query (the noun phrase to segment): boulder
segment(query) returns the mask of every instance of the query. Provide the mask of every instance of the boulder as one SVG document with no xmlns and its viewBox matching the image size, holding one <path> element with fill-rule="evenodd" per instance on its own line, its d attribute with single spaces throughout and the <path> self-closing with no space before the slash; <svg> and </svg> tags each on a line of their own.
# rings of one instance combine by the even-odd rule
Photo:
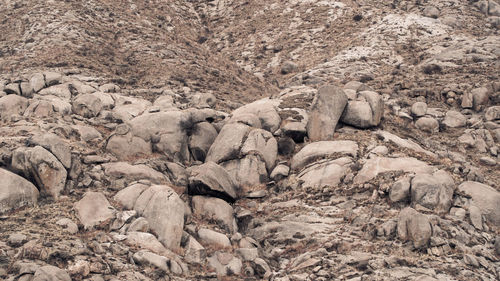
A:
<svg viewBox="0 0 500 281">
<path fill-rule="evenodd" d="M 287 120 L 285 120 L 282 125 L 281 129 L 282 133 L 283 136 L 291 138 L 294 142 L 300 143 L 304 142 L 304 138 L 307 136 L 307 132 L 306 125 L 302 122 L 298 122 Z"/>
<path fill-rule="evenodd" d="M 41 118 L 53 116 L 54 112 L 54 108 L 52 104 L 48 101 L 44 100 L 37 100 L 35 99 L 31 101 L 29 105 L 26 109 L 23 115 L 27 117 L 34 117 Z"/>
<path fill-rule="evenodd" d="M 318 159 L 338 154 L 341 155 L 348 155 L 356 158 L 358 151 L 358 146 L 356 142 L 352 141 L 320 141 L 318 142 L 310 143 L 303 148 L 292 158 L 292 162 L 291 166 L 292 170 L 300 170 L 308 164 L 313 162 Z"/>
<path fill-rule="evenodd" d="M 133 135 L 134 136 L 142 138 L 144 141 L 153 143 L 153 151 L 157 151 L 163 153 L 171 158 L 172 160 L 182 162 L 189 161 L 188 138 L 186 132 L 191 129 L 193 125 L 189 114 L 179 111 L 170 111 L 168 112 L 161 112 L 144 114 L 131 120 L 129 124 Z"/>
<path fill-rule="evenodd" d="M 244 158 L 231 160 L 221 163 L 221 166 L 226 170 L 233 180 L 237 187 L 236 192 L 238 198 L 244 195 L 248 192 L 253 190 L 257 187 L 263 186 L 268 180 L 268 173 L 266 169 L 266 165 L 262 158 L 258 155 L 248 154 Z"/>
<path fill-rule="evenodd" d="M 487 109 L 485 113 L 485 118 L 487 121 L 491 121 L 498 120 L 500 119 L 500 106 L 492 106 Z"/>
<path fill-rule="evenodd" d="M 137 248 L 151 251 L 156 254 L 163 255 L 168 251 L 158 240 L 155 236 L 149 233 L 132 231 L 127 232 L 125 243 L 133 247 L 137 247 Z"/>
<path fill-rule="evenodd" d="M 32 100 L 37 100 L 44 101 L 48 103 L 52 106 L 52 110 L 57 113 L 62 115 L 66 115 L 71 114 L 72 110 L 72 107 L 69 101 L 69 99 L 67 100 L 63 98 L 52 95 L 46 95 L 44 96 L 37 96 Z"/>
<path fill-rule="evenodd" d="M 136 201 L 134 208 L 138 213 L 140 215 L 147 219 L 151 229 L 158 237 L 158 240 L 167 248 L 175 251 L 179 249 L 184 225 L 184 221 L 185 207 L 184 203 L 177 194 L 171 187 L 164 185 L 154 185 L 143 191 Z"/>
<path fill-rule="evenodd" d="M 384 109 L 384 103 L 381 96 L 377 93 L 372 91 L 362 91 L 357 94 L 356 99 L 349 101 L 345 109 L 341 118 L 342 122 L 349 125 L 360 128 L 368 128 L 376 126 L 380 124 Z"/>
<path fill-rule="evenodd" d="M 24 97 L 28 98 L 32 98 L 33 96 L 34 91 L 29 82 L 22 81 L 19 85 L 21 91 L 21 95 Z"/>
<path fill-rule="evenodd" d="M 411 208 L 407 207 L 401 211 L 398 217 L 397 228 L 398 237 L 403 241 L 412 241 L 414 248 L 423 248 L 427 246 L 429 242 L 430 238 L 432 234 L 432 228 L 429 220 L 426 215 L 422 214 Z"/>
<path fill-rule="evenodd" d="M 72 96 L 71 92 L 69 88 L 69 84 L 66 83 L 64 84 L 57 85 L 42 89 L 39 93 L 40 96 L 54 96 L 68 102 L 70 101 Z"/>
<path fill-rule="evenodd" d="M 130 133 L 129 133 L 125 135 L 120 135 L 116 134 L 110 137 L 108 141 L 106 146 L 106 150 L 110 152 L 116 156 L 120 160 L 130 160 L 148 156 L 152 154 L 152 144 L 139 137 L 134 136 Z"/>
<path fill-rule="evenodd" d="M 10 94 L 0 98 L 0 120 L 6 121 L 10 120 L 11 116 L 16 115 L 23 115 L 28 106 L 28 99 L 25 98 L 18 95 Z"/>
<path fill-rule="evenodd" d="M 192 263 L 202 264 L 206 258 L 206 251 L 204 247 L 194 238 L 191 236 L 189 236 L 188 240 L 185 247 L 185 253 L 184 258 L 187 262 Z"/>
<path fill-rule="evenodd" d="M 80 94 L 73 100 L 72 105 L 72 112 L 86 118 L 90 118 L 98 116 L 103 106 L 101 100 L 96 96 L 92 94 Z"/>
<path fill-rule="evenodd" d="M 237 198 L 236 187 L 230 174 L 222 167 L 213 162 L 208 162 L 201 165 L 192 167 L 188 169 L 190 173 L 188 189 L 190 195 L 207 195 L 220 198 L 233 203 Z"/>
<path fill-rule="evenodd" d="M 415 102 L 412 106 L 411 108 L 411 112 L 413 116 L 417 117 L 421 117 L 425 115 L 427 111 L 427 104 L 424 102 Z"/>
<path fill-rule="evenodd" d="M 284 61 L 281 67 L 281 74 L 288 74 L 297 71 L 298 67 L 299 66 L 295 63 L 291 61 Z"/>
<path fill-rule="evenodd" d="M 173 257 L 173 254 L 168 257 L 158 255 L 154 253 L 147 251 L 140 251 L 131 256 L 136 263 L 141 264 L 152 265 L 167 273 L 171 272 L 179 275 L 183 273 L 182 265 L 178 259 L 178 258 Z"/>
<path fill-rule="evenodd" d="M 223 252 L 216 252 L 214 255 L 208 258 L 208 265 L 215 270 L 218 276 L 230 276 L 234 275 L 236 276 L 240 275 L 243 267 L 242 261 L 231 254 Z"/>
<path fill-rule="evenodd" d="M 436 7 L 432 6 L 426 6 L 423 11 L 423 15 L 426 17 L 437 19 L 439 17 L 440 13 L 440 12 Z"/>
<path fill-rule="evenodd" d="M 77 202 L 74 206 L 76 214 L 80 221 L 83 225 L 85 229 L 90 229 L 102 223 L 112 219 L 114 216 L 114 211 L 106 198 L 102 193 L 98 192 L 87 192 L 81 200 Z"/>
<path fill-rule="evenodd" d="M 45 83 L 47 87 L 49 87 L 55 85 L 60 84 L 62 80 L 62 74 L 55 72 L 44 72 L 43 74 L 45 78 Z"/>
<path fill-rule="evenodd" d="M 418 204 L 427 208 L 434 210 L 439 213 L 448 213 L 452 203 L 455 186 L 454 181 L 450 174 L 443 170 L 439 170 L 431 174 L 418 174 L 411 180 L 411 196 L 412 204 Z"/>
<path fill-rule="evenodd" d="M 251 129 L 251 127 L 244 124 L 238 123 L 231 123 L 224 126 L 210 148 L 207 154 L 205 161 L 210 162 L 221 163 L 221 162 L 237 158 L 239 155 L 241 147 L 244 141 Z"/>
<path fill-rule="evenodd" d="M 215 140 L 218 134 L 216 130 L 213 125 L 207 122 L 202 122 L 194 124 L 191 134 L 189 137 L 189 148 L 192 156 L 194 160 L 205 161 L 206 156 L 211 146 Z"/>
<path fill-rule="evenodd" d="M 386 172 L 397 171 L 428 174 L 433 172 L 433 168 L 424 162 L 414 158 L 408 157 L 395 158 L 383 157 L 374 157 L 367 160 L 363 167 L 358 173 L 355 177 L 353 181 L 356 184 L 360 184 L 365 183 L 376 177 L 378 174 Z"/>
<path fill-rule="evenodd" d="M 32 148 L 22 147 L 15 150 L 12 157 L 12 168 L 25 176 L 25 178 L 34 179 L 41 192 L 56 198 L 60 195 L 60 193 L 64 188 L 66 183 L 67 173 L 66 169 L 55 156 L 41 146 L 37 146 Z"/>
<path fill-rule="evenodd" d="M 484 108 L 484 106 L 488 103 L 489 99 L 489 89 L 485 87 L 479 87 L 481 88 L 476 88 L 469 92 L 464 93 L 462 97 L 462 102 L 461 106 L 464 108 L 472 108 L 477 111 L 478 111 Z"/>
<path fill-rule="evenodd" d="M 488 222 L 489 222 L 497 227 L 500 227 L 500 192 L 496 191 L 493 187 L 477 182 L 470 181 L 466 181 L 459 185 L 457 189 L 461 193 L 471 197 L 473 202 L 480 210 Z"/>
<path fill-rule="evenodd" d="M 202 218 L 209 220 L 213 220 L 224 227 L 229 233 L 237 232 L 238 229 L 234 215 L 234 211 L 232 207 L 228 203 L 221 199 L 217 198 L 201 196 L 194 196 L 192 199 L 193 214 Z"/>
<path fill-rule="evenodd" d="M 62 163 L 65 168 L 69 169 L 71 166 L 71 148 L 66 142 L 56 135 L 51 133 L 44 133 L 46 134 L 41 134 L 33 136 L 29 141 L 30 144 L 38 145 L 41 146 L 49 151 Z"/>
<path fill-rule="evenodd" d="M 32 75 L 29 81 L 30 85 L 30 86 L 35 93 L 39 92 L 41 89 L 45 88 L 45 78 L 43 74 L 41 73 L 36 73 Z"/>
<path fill-rule="evenodd" d="M 341 88 L 331 85 L 320 87 L 317 95 L 312 104 L 307 125 L 307 133 L 311 141 L 324 141 L 333 139 L 335 128 L 347 104 L 348 99 L 344 92 Z"/>
<path fill-rule="evenodd" d="M 435 133 L 439 132 L 439 123 L 435 118 L 429 117 L 420 117 L 415 123 L 415 125 L 419 130 L 430 133 Z"/>
<path fill-rule="evenodd" d="M 231 248 L 231 243 L 229 239 L 226 235 L 223 234 L 209 229 L 204 228 L 200 228 L 198 232 L 198 236 L 202 244 L 209 245 L 213 247 Z"/>
<path fill-rule="evenodd" d="M 72 280 L 69 274 L 64 270 L 54 266 L 50 265 L 46 265 L 46 266 L 39 267 L 34 274 L 33 277 L 32 281 L 70 281 Z"/>
<path fill-rule="evenodd" d="M 0 213 L 2 213 L 14 209 L 26 206 L 33 206 L 37 204 L 39 193 L 37 189 L 32 183 L 18 175 L 15 174 L 4 169 L 0 168 Z"/>
<path fill-rule="evenodd" d="M 3 90 L 7 95 L 16 95 L 21 96 L 21 91 L 19 83 L 10 83 L 4 86 Z"/>
<path fill-rule="evenodd" d="M 267 99 L 262 99 L 243 106 L 233 111 L 231 119 L 236 117 L 242 114 L 248 114 L 248 113 L 256 115 L 260 120 L 262 125 L 262 129 L 264 129 L 272 133 L 273 133 L 279 128 L 281 121 L 280 117 L 276 110 L 277 105 L 278 101 L 266 98 Z"/>
<path fill-rule="evenodd" d="M 275 165 L 277 157 L 277 151 L 278 149 L 276 140 L 271 133 L 262 129 L 254 129 L 249 133 L 247 138 L 243 144 L 240 151 L 242 155 L 256 154 L 260 156 L 260 158 L 264 160 L 267 171 L 271 172 Z"/>
<path fill-rule="evenodd" d="M 454 128 L 463 127 L 466 125 L 467 119 L 464 115 L 459 112 L 451 110 L 446 113 L 446 114 L 444 119 L 442 123 L 447 127 Z"/>
<path fill-rule="evenodd" d="M 117 94 L 111 94 L 111 95 L 115 101 L 115 106 L 113 109 L 113 117 L 118 120 L 125 122 L 129 121 L 134 118 L 142 114 L 145 110 L 151 106 L 151 102 L 144 99 L 125 96 Z"/>
<path fill-rule="evenodd" d="M 410 180 L 406 177 L 403 178 L 395 182 L 391 187 L 389 193 L 389 199 L 393 202 L 397 202 L 406 201 L 410 196 Z"/>
<path fill-rule="evenodd" d="M 137 199 L 143 191 L 150 187 L 149 186 L 143 184 L 137 183 L 129 186 L 121 190 L 114 196 L 114 200 L 120 204 L 127 209 L 133 209 L 134 206 Z"/>
<path fill-rule="evenodd" d="M 99 140 L 103 137 L 102 136 L 94 127 L 82 125 L 73 125 L 72 128 L 76 133 L 82 142 L 87 142 L 95 140 Z"/>
<path fill-rule="evenodd" d="M 290 171 L 290 168 L 286 165 L 282 164 L 278 164 L 273 170 L 270 175 L 270 178 L 275 181 L 278 181 L 288 176 Z"/>
</svg>

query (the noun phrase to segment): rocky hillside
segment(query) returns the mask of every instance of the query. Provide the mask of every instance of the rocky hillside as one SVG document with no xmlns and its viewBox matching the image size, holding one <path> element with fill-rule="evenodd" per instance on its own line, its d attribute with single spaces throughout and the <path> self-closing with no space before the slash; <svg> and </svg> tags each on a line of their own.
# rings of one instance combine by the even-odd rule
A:
<svg viewBox="0 0 500 281">
<path fill-rule="evenodd" d="M 84 1 L 23 1 L 3 0 L 0 6 L 0 198 L 0 279 L 13 281 L 72 280 L 277 280 L 500 280 L 500 33 L 500 4 L 495 0 L 384 1 L 277 0 L 149 1 L 102 0 Z"/>
</svg>

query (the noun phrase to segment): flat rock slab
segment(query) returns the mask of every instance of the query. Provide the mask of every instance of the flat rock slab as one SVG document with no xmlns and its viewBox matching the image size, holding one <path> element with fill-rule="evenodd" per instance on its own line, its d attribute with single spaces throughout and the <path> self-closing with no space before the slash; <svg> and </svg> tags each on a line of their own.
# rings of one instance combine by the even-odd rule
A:
<svg viewBox="0 0 500 281">
<path fill-rule="evenodd" d="M 395 171 L 399 171 L 417 173 L 429 174 L 433 172 L 434 168 L 426 163 L 417 159 L 409 157 L 394 158 L 382 157 L 376 157 L 367 160 L 363 167 L 358 173 L 354 179 L 354 184 L 360 184 L 365 183 L 376 177 L 380 173 Z"/>
<path fill-rule="evenodd" d="M 0 169 L 0 213 L 25 206 L 31 206 L 36 205 L 39 194 L 38 189 L 30 182 L 24 178 L 18 175 L 4 169 Z"/>
<path fill-rule="evenodd" d="M 344 155 L 348 155 L 356 158 L 358 151 L 358 146 L 356 142 L 352 141 L 319 141 L 307 145 L 292 158 L 292 162 L 291 166 L 292 170 L 300 170 L 310 163 L 314 162 L 315 160 L 337 154 Z"/>
<path fill-rule="evenodd" d="M 111 219 L 114 217 L 114 212 L 111 206 L 106 198 L 102 193 L 96 192 L 87 192 L 81 200 L 76 203 L 74 207 L 76 211 L 77 216 L 86 229 L 89 229 L 101 223 Z"/>
</svg>

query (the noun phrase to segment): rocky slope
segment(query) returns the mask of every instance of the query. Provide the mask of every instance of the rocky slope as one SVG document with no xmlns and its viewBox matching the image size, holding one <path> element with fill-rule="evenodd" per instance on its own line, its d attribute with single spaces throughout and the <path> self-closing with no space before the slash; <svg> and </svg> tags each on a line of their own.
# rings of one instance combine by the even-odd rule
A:
<svg viewBox="0 0 500 281">
<path fill-rule="evenodd" d="M 499 171 L 500 113 L 499 48 L 500 5 L 495 1 L 327 1 L 305 0 L 275 1 L 8 1 L 0 7 L 0 109 L 0 279 L 7 280 L 491 280 L 500 279 L 500 214 Z"/>
</svg>

